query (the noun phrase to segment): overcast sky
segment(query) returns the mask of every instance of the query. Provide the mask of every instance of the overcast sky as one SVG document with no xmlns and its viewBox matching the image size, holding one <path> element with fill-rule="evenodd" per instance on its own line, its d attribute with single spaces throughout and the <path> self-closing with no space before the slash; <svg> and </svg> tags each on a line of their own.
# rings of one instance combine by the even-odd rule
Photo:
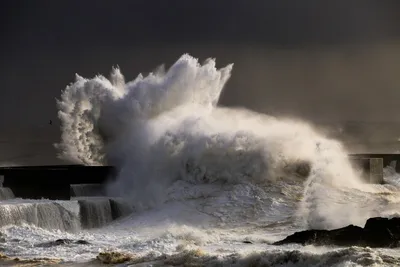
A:
<svg viewBox="0 0 400 267">
<path fill-rule="evenodd" d="M 1 56 L 0 127 L 45 126 L 50 118 L 56 121 L 55 99 L 66 85 L 73 81 L 75 73 L 91 77 L 99 73 L 107 75 L 113 65 L 119 65 L 128 79 L 136 77 L 139 72 L 148 72 L 161 63 L 171 64 L 182 54 L 188 52 L 198 58 L 216 57 L 218 66 L 228 63 L 235 63 L 233 76 L 227 87 L 222 99 L 222 104 L 245 106 L 259 111 L 303 117 L 314 120 L 358 119 L 377 120 L 396 120 L 400 111 L 400 1 L 338 0 L 327 1 L 265 0 L 256 1 L 244 0 L 184 0 L 78 1 L 2 0 L 1 5 Z"/>
</svg>

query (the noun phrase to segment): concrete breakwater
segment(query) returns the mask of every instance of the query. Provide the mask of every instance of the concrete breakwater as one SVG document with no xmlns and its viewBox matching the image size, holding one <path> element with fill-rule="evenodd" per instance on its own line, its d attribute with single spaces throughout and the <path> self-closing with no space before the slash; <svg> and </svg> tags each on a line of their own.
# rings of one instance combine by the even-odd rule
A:
<svg viewBox="0 0 400 267">
<path fill-rule="evenodd" d="M 0 190 L 0 226 L 25 223 L 48 229 L 60 229 L 71 231 L 101 227 L 117 219 L 132 213 L 134 209 L 122 199 L 106 197 L 104 185 L 109 181 L 116 178 L 116 170 L 110 166 L 102 166 L 94 167 L 74 165 L 57 165 L 59 166 L 7 167 L 0 168 L 1 183 Z M 386 154 L 351 154 L 349 157 L 354 166 L 362 171 L 364 179 L 369 183 L 383 183 L 383 167 L 400 160 L 400 155 Z"/>
<path fill-rule="evenodd" d="M 352 163 L 355 168 L 361 171 L 363 178 L 367 183 L 374 184 L 382 184 L 384 180 L 383 179 L 383 170 L 384 166 L 382 158 L 370 158 L 356 157 L 354 158 L 350 158 Z"/>
<path fill-rule="evenodd" d="M 108 181 L 115 179 L 117 173 L 114 167 L 110 166 L 93 166 L 71 165 L 56 165 L 52 166 L 33 166 L 11 167 L 4 167 L 0 168 L 0 177 L 2 177 L 2 186 L 11 189 L 16 198 L 35 199 L 68 200 L 72 197 L 85 196 L 100 196 L 105 195 L 103 185 Z M 362 171 L 364 179 L 369 183 L 383 183 L 383 168 L 392 163 L 400 160 L 400 154 L 349 154 L 349 157 L 354 166 Z M 399 163 L 397 169 L 400 170 L 400 165 Z"/>
<path fill-rule="evenodd" d="M 2 176 L 2 186 L 10 188 L 16 197 L 31 199 L 41 199 L 43 198 L 55 200 L 69 200 L 71 197 L 71 185 L 86 184 L 97 185 L 101 185 L 112 179 L 116 176 L 115 169 L 110 166 L 93 166 L 71 165 L 55 165 L 53 166 L 30 166 L 4 167 L 0 168 L 0 176 Z"/>
<path fill-rule="evenodd" d="M 115 220 L 133 213 L 133 207 L 122 199 L 106 197 L 104 186 L 107 181 L 114 178 L 113 167 L 92 167 L 68 165 L 62 166 L 6 167 L 0 169 L 1 180 L 0 193 L 0 226 L 27 224 L 47 229 L 58 229 L 68 231 L 77 231 L 81 229 L 88 229 L 101 227 Z"/>
<path fill-rule="evenodd" d="M 400 172 L 400 154 L 371 153 L 362 153 L 357 154 L 348 154 L 349 158 L 353 164 L 353 166 L 361 170 L 364 178 L 367 183 L 378 184 L 383 184 L 383 168 L 388 167 L 386 166 L 391 166 L 395 168 L 396 172 Z"/>
<path fill-rule="evenodd" d="M 104 197 L 80 197 L 69 200 L 45 200 L 19 199 L 13 198 L 0 201 L 0 226 L 30 224 L 44 229 L 70 231 L 73 232 L 83 229 L 88 229 L 102 227 L 120 218 L 132 214 L 133 208 L 121 199 Z"/>
</svg>

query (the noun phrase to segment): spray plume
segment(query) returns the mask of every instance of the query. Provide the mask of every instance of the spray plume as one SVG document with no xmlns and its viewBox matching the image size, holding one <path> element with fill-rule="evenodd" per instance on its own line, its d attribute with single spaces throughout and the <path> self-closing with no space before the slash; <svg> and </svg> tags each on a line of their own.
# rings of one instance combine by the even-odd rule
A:
<svg viewBox="0 0 400 267">
<path fill-rule="evenodd" d="M 282 179 L 303 179 L 305 191 L 301 205 L 301 215 L 311 225 L 316 226 L 335 217 L 327 213 L 326 193 L 324 188 L 362 188 L 362 184 L 347 158 L 345 150 L 339 142 L 323 137 L 304 122 L 286 119 L 280 119 L 242 109 L 218 108 L 218 101 L 222 91 L 231 74 L 233 64 L 217 70 L 215 59 L 209 59 L 200 65 L 197 59 L 185 54 L 166 71 L 162 67 L 146 76 L 139 75 L 135 80 L 126 83 L 119 69 L 113 68 L 110 79 L 100 76 L 90 79 L 85 79 L 77 75 L 76 81 L 64 90 L 58 103 L 60 119 L 62 123 L 62 139 L 58 147 L 61 156 L 78 163 L 89 165 L 111 164 L 120 171 L 116 181 L 109 185 L 109 194 L 127 197 L 135 206 L 148 207 L 164 202 L 167 198 L 167 190 L 175 181 L 184 181 L 192 185 L 205 184 L 227 184 L 250 183 L 265 186 Z"/>
</svg>

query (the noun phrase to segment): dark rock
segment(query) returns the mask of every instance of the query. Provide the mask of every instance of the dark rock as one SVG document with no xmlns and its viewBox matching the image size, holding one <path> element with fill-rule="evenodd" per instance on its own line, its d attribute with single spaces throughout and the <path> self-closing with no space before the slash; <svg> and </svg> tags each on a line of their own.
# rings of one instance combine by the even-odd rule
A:
<svg viewBox="0 0 400 267">
<path fill-rule="evenodd" d="M 70 244 L 74 242 L 73 240 L 69 239 L 58 239 L 53 242 L 50 242 L 55 245 L 59 245 Z"/>
<path fill-rule="evenodd" d="M 302 178 L 306 178 L 310 175 L 312 167 L 310 162 L 306 161 L 298 160 L 299 161 L 289 162 L 285 163 L 285 166 L 283 167 L 283 171 L 288 174 L 292 175 L 293 174 L 297 176 Z"/>
<path fill-rule="evenodd" d="M 78 240 L 73 243 L 75 244 L 79 244 L 88 245 L 91 243 L 85 240 Z"/>
<path fill-rule="evenodd" d="M 90 244 L 88 241 L 82 240 L 61 239 L 56 239 L 58 240 L 43 243 L 37 244 L 36 247 L 50 247 L 62 245 L 75 244 L 86 245 Z"/>
<path fill-rule="evenodd" d="M 387 247 L 391 248 L 400 246 L 400 218 L 392 218 L 392 219 L 376 217 L 368 219 L 364 228 L 352 225 L 337 229 L 331 230 L 309 230 L 293 233 L 295 234 L 289 236 L 282 240 L 274 243 L 274 245 L 280 245 L 292 243 L 296 243 L 304 245 L 308 245 L 312 244 L 317 246 L 322 245 L 351 246 Z"/>
<path fill-rule="evenodd" d="M 2 233 L 0 231 L 0 243 L 5 243 L 6 241 L 6 236 Z"/>
<path fill-rule="evenodd" d="M 301 162 L 297 162 L 297 164 L 295 166 L 295 173 L 301 177 L 307 178 L 310 175 L 311 171 L 311 164 L 310 162 L 302 161 Z"/>
<path fill-rule="evenodd" d="M 244 240 L 243 242 L 242 240 L 242 243 L 247 244 L 253 244 L 253 242 L 248 240 Z"/>
</svg>

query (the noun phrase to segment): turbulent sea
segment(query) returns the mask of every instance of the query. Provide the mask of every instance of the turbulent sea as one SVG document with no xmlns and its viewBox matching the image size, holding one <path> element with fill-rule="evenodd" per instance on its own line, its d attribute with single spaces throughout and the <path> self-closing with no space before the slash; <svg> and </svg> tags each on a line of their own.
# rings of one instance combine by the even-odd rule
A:
<svg viewBox="0 0 400 267">
<path fill-rule="evenodd" d="M 101 251 L 119 251 L 134 255 L 138 266 L 400 266 L 400 249 L 376 249 L 356 247 L 320 247 L 295 245 L 273 246 L 272 242 L 279 240 L 296 231 L 307 229 L 331 229 L 351 224 L 364 226 L 367 218 L 377 216 L 392 217 L 400 214 L 400 176 L 389 167 L 385 169 L 385 185 L 364 185 L 359 173 L 348 160 L 346 148 L 338 141 L 329 139 L 306 122 L 260 114 L 248 110 L 219 107 L 218 100 L 231 74 L 233 64 L 218 70 L 215 59 L 209 59 L 202 63 L 189 55 L 183 55 L 168 70 L 161 66 L 147 76 L 139 75 L 135 80 L 126 82 L 120 70 L 113 69 L 109 79 L 102 76 L 87 79 L 77 75 L 76 80 L 65 89 L 57 103 L 62 127 L 61 142 L 56 145 L 61 157 L 72 162 L 89 165 L 114 165 L 118 170 L 118 178 L 107 186 L 107 195 L 124 199 L 134 210 L 133 214 L 100 228 L 82 230 L 78 224 L 66 231 L 64 219 L 71 225 L 77 208 L 76 201 L 55 203 L 70 211 L 62 216 L 42 218 L 39 213 L 31 213 L 37 218 L 29 223 L 9 224 L 1 228 L 2 237 L 0 248 L 5 255 L 23 258 L 45 257 L 62 259 L 65 265 L 89 266 Z M 89 244 L 66 244 L 55 246 L 39 245 L 60 238 L 89 241 Z M 11 216 L 19 210 L 8 203 L 25 203 L 45 201 L 16 200 L 3 201 L 1 208 Z M 300 174 L 298 167 L 311 166 L 304 176 Z"/>
</svg>

